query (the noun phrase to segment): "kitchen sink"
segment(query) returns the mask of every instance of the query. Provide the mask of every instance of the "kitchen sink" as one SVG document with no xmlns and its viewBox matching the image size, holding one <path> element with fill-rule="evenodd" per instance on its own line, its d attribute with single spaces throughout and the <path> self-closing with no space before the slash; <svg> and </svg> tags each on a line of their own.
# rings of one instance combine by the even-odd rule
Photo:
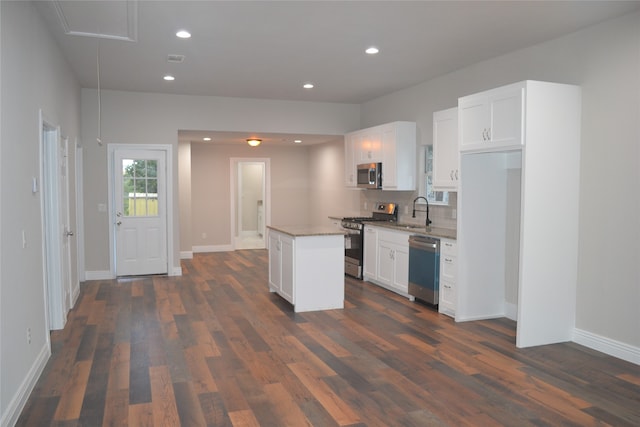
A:
<svg viewBox="0 0 640 427">
<path fill-rule="evenodd" d="M 430 229 L 430 227 L 426 227 L 425 225 L 411 224 L 398 224 L 396 225 L 400 228 L 412 229 L 419 230 L 426 230 Z"/>
</svg>

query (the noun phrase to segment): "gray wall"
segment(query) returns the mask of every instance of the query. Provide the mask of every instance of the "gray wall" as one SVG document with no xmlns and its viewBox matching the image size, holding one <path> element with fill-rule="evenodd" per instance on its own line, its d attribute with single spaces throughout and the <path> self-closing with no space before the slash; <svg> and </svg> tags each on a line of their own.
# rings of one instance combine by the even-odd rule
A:
<svg viewBox="0 0 640 427">
<path fill-rule="evenodd" d="M 173 190 L 175 199 L 183 201 L 179 195 L 179 176 L 186 174 L 185 155 L 178 150 L 178 130 L 244 131 L 313 134 L 342 134 L 358 127 L 360 122 L 359 105 L 284 101 L 198 96 L 188 96 L 112 91 L 102 91 L 102 148 L 93 142 L 85 144 L 84 155 L 84 205 L 86 241 L 92 243 L 86 245 L 86 271 L 109 271 L 108 217 L 106 213 L 97 211 L 98 204 L 107 203 L 107 143 L 132 144 L 171 144 L 174 148 L 174 175 Z M 81 96 L 82 118 L 82 138 L 86 141 L 95 141 L 97 134 L 97 91 L 90 89 L 82 89 Z M 176 223 L 173 236 L 175 251 L 170 256 L 171 268 L 179 266 L 180 245 L 189 243 L 180 238 L 180 228 Z M 174 218 L 178 219 L 181 209 L 178 202 L 173 207 Z M 229 190 L 220 201 L 229 200 Z M 192 221 L 198 213 L 192 210 Z M 199 225 L 192 223 L 192 229 L 196 230 Z M 178 171 L 179 161 L 183 171 Z"/>
<path fill-rule="evenodd" d="M 581 85 L 583 91 L 581 165 L 579 266 L 577 290 L 577 328 L 634 346 L 640 346 L 640 213 L 640 153 L 640 13 L 634 13 L 572 34 L 568 36 L 480 63 L 372 101 L 362 105 L 362 125 L 366 127 L 396 120 L 417 121 L 420 138 L 419 144 L 430 144 L 432 137 L 432 112 L 457 105 L 458 97 L 525 79 L 540 80 Z"/>
<path fill-rule="evenodd" d="M 1 213 L 0 267 L 0 424 L 5 425 L 19 401 L 19 392 L 33 380 L 38 368 L 45 362 L 48 351 L 48 333 L 45 312 L 45 288 L 43 272 L 43 241 L 40 197 L 42 193 L 31 194 L 31 178 L 40 176 L 40 148 L 39 109 L 43 110 L 48 122 L 60 127 L 62 135 L 67 136 L 72 144 L 78 138 L 80 126 L 80 90 L 71 71 L 46 31 L 38 13 L 30 2 L 11 2 L 1 1 L 0 5 L 1 23 L 1 114 L 0 151 L 2 191 L 0 197 Z M 74 148 L 70 152 L 70 171 L 73 175 Z M 75 223 L 74 198 L 72 193 L 71 220 Z M 32 343 L 27 343 L 26 328 L 31 328 Z M 22 229 L 26 234 L 27 246 L 22 248 Z M 76 269 L 72 268 L 73 280 L 77 280 Z"/>
</svg>

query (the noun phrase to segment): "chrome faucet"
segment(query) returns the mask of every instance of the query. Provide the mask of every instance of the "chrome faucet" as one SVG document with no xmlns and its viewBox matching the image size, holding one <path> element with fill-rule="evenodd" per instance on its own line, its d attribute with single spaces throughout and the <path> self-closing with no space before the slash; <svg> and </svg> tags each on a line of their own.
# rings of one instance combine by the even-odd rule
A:
<svg viewBox="0 0 640 427">
<path fill-rule="evenodd" d="M 420 212 L 426 212 L 426 227 L 430 227 L 429 226 L 432 222 L 429 218 L 429 204 L 427 198 L 426 198 L 422 196 L 418 196 L 420 197 L 416 197 L 413 201 L 413 210 L 412 217 L 415 218 L 416 216 L 416 201 L 423 198 L 426 204 L 426 210 Z"/>
</svg>

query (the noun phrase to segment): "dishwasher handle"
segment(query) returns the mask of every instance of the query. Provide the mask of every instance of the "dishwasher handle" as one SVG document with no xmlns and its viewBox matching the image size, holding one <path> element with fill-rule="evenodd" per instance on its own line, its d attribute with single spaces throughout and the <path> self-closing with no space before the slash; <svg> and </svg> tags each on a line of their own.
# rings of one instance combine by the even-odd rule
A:
<svg viewBox="0 0 640 427">
<path fill-rule="evenodd" d="M 409 237 L 409 247 L 430 252 L 437 253 L 439 252 L 439 239 L 423 236 L 417 235 L 413 235 Z"/>
</svg>

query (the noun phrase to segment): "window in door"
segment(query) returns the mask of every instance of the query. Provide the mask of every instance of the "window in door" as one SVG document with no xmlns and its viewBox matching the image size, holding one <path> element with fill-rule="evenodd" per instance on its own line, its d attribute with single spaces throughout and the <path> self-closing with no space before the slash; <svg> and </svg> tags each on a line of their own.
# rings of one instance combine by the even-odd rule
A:
<svg viewBox="0 0 640 427">
<path fill-rule="evenodd" d="M 158 216 L 158 194 L 157 160 L 135 159 L 122 159 L 123 182 L 123 210 L 122 215 L 130 217 L 149 217 Z"/>
</svg>

